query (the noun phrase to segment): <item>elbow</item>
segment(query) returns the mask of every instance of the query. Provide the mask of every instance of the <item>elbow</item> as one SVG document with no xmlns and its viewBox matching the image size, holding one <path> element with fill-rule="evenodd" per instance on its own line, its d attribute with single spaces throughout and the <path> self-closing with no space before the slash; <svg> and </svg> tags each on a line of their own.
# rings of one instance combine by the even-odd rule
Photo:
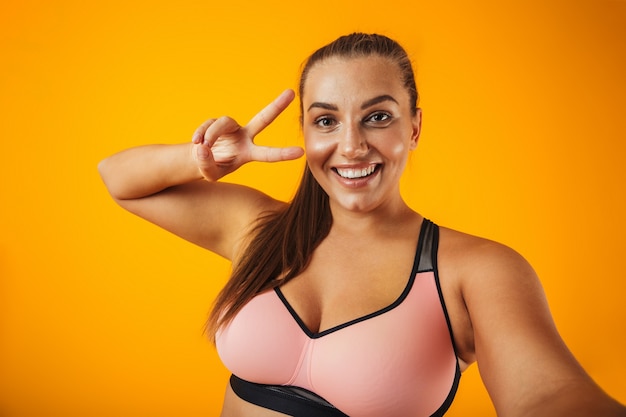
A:
<svg viewBox="0 0 626 417">
<path fill-rule="evenodd" d="M 120 181 L 116 181 L 115 174 L 115 170 L 110 161 L 110 158 L 106 158 L 98 163 L 97 168 L 99 174 L 107 190 L 113 199 L 117 201 L 124 199 L 123 197 L 122 190 L 119 186 L 115 185 Z"/>
<path fill-rule="evenodd" d="M 103 160 L 102 160 L 98 163 L 97 168 L 99 174 L 105 183 L 106 183 L 106 179 L 108 174 L 108 166 L 107 168 L 108 162 L 108 158 Z"/>
</svg>

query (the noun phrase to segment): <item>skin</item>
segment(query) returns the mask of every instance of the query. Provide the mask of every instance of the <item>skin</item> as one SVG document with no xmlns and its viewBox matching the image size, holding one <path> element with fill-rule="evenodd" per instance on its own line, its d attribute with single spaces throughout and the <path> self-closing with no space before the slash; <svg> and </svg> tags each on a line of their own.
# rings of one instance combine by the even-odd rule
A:
<svg viewBox="0 0 626 417">
<path fill-rule="evenodd" d="M 306 271 L 283 286 L 282 292 L 311 331 L 319 332 L 385 307 L 398 298 L 409 276 L 422 216 L 407 206 L 400 195 L 399 180 L 410 152 L 417 146 L 422 113 L 413 114 L 409 106 L 409 97 L 401 83 L 399 70 L 393 62 L 377 57 L 353 59 L 329 59 L 315 65 L 309 73 L 303 95 L 303 127 L 307 160 L 315 178 L 329 195 L 334 224 L 328 236 L 316 250 Z M 440 227 L 439 268 L 440 278 L 462 369 L 476 361 L 499 416 L 626 416 L 626 410 L 603 392 L 581 368 L 562 341 L 554 325 L 539 280 L 524 258 L 503 245 Z M 98 168 L 112 196 L 122 207 L 198 245 L 234 261 L 245 244 L 248 227 L 262 211 L 277 209 L 285 205 L 256 190 L 216 181 L 249 161 L 277 162 L 301 157 L 304 151 L 299 148 L 267 148 L 254 145 L 253 138 L 266 127 L 293 101 L 294 93 L 288 89 L 243 127 L 228 117 L 208 120 L 195 131 L 191 144 L 147 146 L 126 150 L 102 161 Z M 284 415 L 242 401 L 227 386 L 222 413 L 224 417 Z M 367 178 L 346 179 L 338 174 L 373 169 Z"/>
<path fill-rule="evenodd" d="M 327 60 L 314 67 L 309 73 L 303 96 L 303 126 L 307 161 L 314 176 L 328 194 L 334 219 L 338 216 L 357 216 L 378 223 L 388 217 L 394 218 L 400 212 L 406 211 L 407 207 L 400 196 L 399 181 L 405 166 L 409 152 L 416 147 L 420 129 L 421 113 L 413 117 L 408 107 L 409 99 L 408 94 L 400 82 L 400 74 L 398 69 L 383 58 L 362 58 L 350 60 L 350 65 L 339 59 Z M 367 181 L 343 179 L 336 170 L 364 169 L 375 168 L 373 174 L 367 177 Z M 392 77 L 397 82 L 389 83 L 389 74 L 384 72 L 392 69 L 396 70 Z"/>
</svg>

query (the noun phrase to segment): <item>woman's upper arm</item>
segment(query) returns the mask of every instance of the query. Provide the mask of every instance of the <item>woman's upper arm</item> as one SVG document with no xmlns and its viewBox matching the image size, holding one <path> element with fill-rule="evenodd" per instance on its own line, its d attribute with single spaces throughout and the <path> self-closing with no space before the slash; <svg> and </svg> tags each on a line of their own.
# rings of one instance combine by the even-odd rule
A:
<svg viewBox="0 0 626 417">
<path fill-rule="evenodd" d="M 259 191 L 241 185 L 201 180 L 173 186 L 152 195 L 135 199 L 116 199 L 117 203 L 127 210 L 193 243 L 232 260 L 237 245 L 261 213 L 280 209 L 285 203 L 275 200 Z"/>
<path fill-rule="evenodd" d="M 562 340 L 553 321 L 542 287 L 534 271 L 522 257 L 510 249 L 492 242 L 483 242 L 473 251 L 472 272 L 463 278 L 462 290 L 474 331 L 475 352 L 481 376 L 500 416 L 545 415 L 567 415 L 565 410 L 575 408 L 580 395 L 595 398 L 601 403 L 607 399 L 579 365 Z"/>
</svg>

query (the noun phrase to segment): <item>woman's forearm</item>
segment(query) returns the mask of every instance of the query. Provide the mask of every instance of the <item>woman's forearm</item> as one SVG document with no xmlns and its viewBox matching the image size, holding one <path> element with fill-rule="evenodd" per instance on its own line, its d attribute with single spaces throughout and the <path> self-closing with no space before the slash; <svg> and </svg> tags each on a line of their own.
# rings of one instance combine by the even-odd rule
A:
<svg viewBox="0 0 626 417">
<path fill-rule="evenodd" d="M 99 163 L 98 169 L 103 180 L 112 197 L 119 200 L 140 198 L 154 194 L 171 186 L 190 182 L 204 178 L 194 160 L 192 153 L 193 144 L 189 144 L 167 145 L 147 145 L 124 150 L 105 159 Z"/>
</svg>

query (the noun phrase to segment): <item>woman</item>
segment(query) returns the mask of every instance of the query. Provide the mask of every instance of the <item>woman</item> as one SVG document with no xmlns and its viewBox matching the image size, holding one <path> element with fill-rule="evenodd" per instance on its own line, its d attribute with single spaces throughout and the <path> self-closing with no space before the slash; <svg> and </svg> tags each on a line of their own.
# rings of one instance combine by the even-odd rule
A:
<svg viewBox="0 0 626 417">
<path fill-rule="evenodd" d="M 354 34 L 342 37 L 312 54 L 304 67 L 299 88 L 301 116 L 307 163 L 302 181 L 293 202 L 284 203 L 250 188 L 217 181 L 249 161 L 283 161 L 302 157 L 303 149 L 257 147 L 252 140 L 292 102 L 295 93 L 287 90 L 243 127 L 229 117 L 208 120 L 195 131 L 191 144 L 147 146 L 126 150 L 101 162 L 99 170 L 113 198 L 126 209 L 233 262 L 233 274 L 216 301 L 208 326 L 224 364 L 234 373 L 224 399 L 222 416 L 442 416 L 452 402 L 462 370 L 477 360 L 485 384 L 500 416 L 625 416 L 626 409 L 605 394 L 575 361 L 555 329 L 539 281 L 526 261 L 510 249 L 499 244 L 435 225 L 407 206 L 400 195 L 399 180 L 410 152 L 416 147 L 420 132 L 421 118 L 413 72 L 405 51 L 395 41 L 380 35 Z"/>
</svg>

